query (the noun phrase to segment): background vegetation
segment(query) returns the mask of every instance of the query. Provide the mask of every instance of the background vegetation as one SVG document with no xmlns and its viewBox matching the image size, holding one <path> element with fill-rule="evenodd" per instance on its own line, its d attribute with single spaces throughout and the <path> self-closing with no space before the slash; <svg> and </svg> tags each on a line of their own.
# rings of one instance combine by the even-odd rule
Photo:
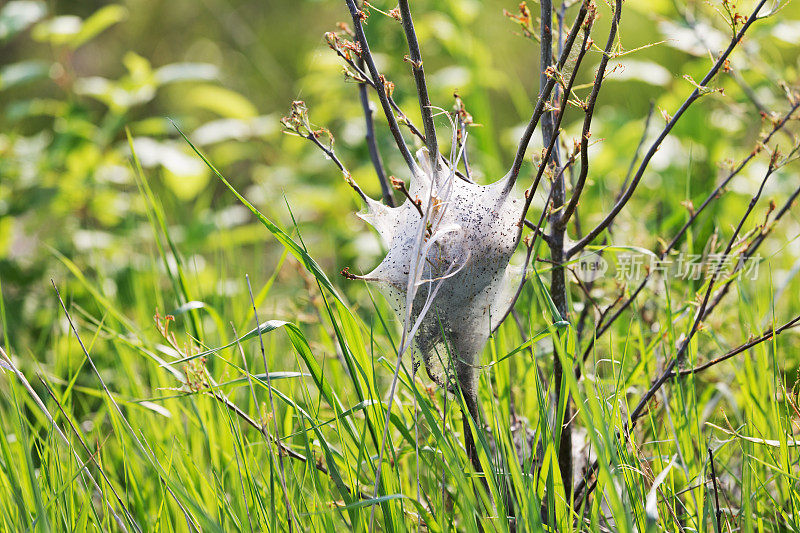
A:
<svg viewBox="0 0 800 533">
<path fill-rule="evenodd" d="M 257 530 L 370 528 L 375 466 L 399 326 L 380 295 L 334 275 L 344 267 L 368 272 L 383 256 L 378 239 L 353 213 L 362 208 L 336 167 L 309 143 L 280 131 L 292 99 L 308 103 L 312 122 L 333 132 L 337 153 L 370 196 L 381 197 L 364 140 L 364 121 L 356 84 L 342 76 L 342 65 L 322 36 L 349 15 L 340 1 L 131 1 L 125 3 L 9 1 L 0 8 L 0 308 L 5 353 L 0 391 L 0 519 L 4 530 Z M 587 363 L 589 379 L 573 385 L 582 433 L 576 439 L 576 457 L 603 457 L 595 496 L 579 503 L 565 497 L 551 437 L 551 322 L 539 290 L 529 283 L 517 308 L 522 324 L 506 321 L 484 351 L 481 395 L 487 435 L 481 447 L 487 483 L 478 482 L 463 451 L 458 403 L 406 368 L 391 421 L 391 455 L 384 469 L 374 524 L 382 529 L 478 530 L 539 529 L 543 512 L 558 530 L 798 530 L 797 380 L 800 351 L 796 332 L 788 331 L 703 374 L 669 383 L 630 436 L 615 431 L 672 352 L 705 288 L 703 280 L 672 279 L 652 284 L 597 345 Z M 624 250 L 660 250 L 714 187 L 730 163 L 744 159 L 798 97 L 800 7 L 791 5 L 755 25 L 709 93 L 690 109 L 657 154 L 638 192 L 614 225 L 607 259 L 614 265 Z M 652 103 L 651 137 L 702 78 L 730 37 L 721 2 L 627 1 L 619 31 L 623 54 L 614 58 L 595 113 L 590 181 L 579 208 L 584 228 L 596 225 L 625 180 Z M 413 6 L 433 103 L 450 111 L 456 89 L 478 125 L 470 130 L 470 156 L 476 181 L 487 183 L 505 174 L 539 88 L 538 47 L 503 11 L 518 12 L 512 1 L 415 1 Z M 800 224 L 795 207 L 776 225 L 762 247 L 758 279 L 732 279 L 730 293 L 691 345 L 690 363 L 706 361 L 799 314 Z M 686 254 L 706 254 L 727 240 L 768 167 L 769 153 L 756 156 L 678 246 Z M 381 67 L 396 84 L 395 98 L 415 122 L 420 123 L 401 25 L 373 10 L 366 31 Z M 745 230 L 760 229 L 772 201 L 779 207 L 800 184 L 796 164 L 786 164 L 768 184 Z M 237 190 L 290 237 L 275 238 L 180 137 L 179 128 Z M 388 172 L 403 178 L 403 164 L 380 118 L 377 138 Z M 627 287 L 611 273 L 591 289 L 598 308 L 606 308 Z M 796 115 L 772 141 L 788 152 L 796 144 Z M 564 139 L 579 138 L 583 115 L 577 110 L 566 115 Z M 612 10 L 600 2 L 595 41 L 604 40 Z M 601 53 L 590 51 L 577 83 L 590 83 Z M 259 336 L 232 342 L 256 326 L 253 301 L 260 322 L 275 321 Z M 229 348 L 181 363 L 175 361 L 233 343 Z M 539 157 L 542 139 L 536 133 L 529 153 Z M 520 183 L 527 187 L 533 167 L 527 166 Z M 548 276 L 545 253 L 539 273 Z M 394 4 L 374 3 L 387 13 Z"/>
</svg>

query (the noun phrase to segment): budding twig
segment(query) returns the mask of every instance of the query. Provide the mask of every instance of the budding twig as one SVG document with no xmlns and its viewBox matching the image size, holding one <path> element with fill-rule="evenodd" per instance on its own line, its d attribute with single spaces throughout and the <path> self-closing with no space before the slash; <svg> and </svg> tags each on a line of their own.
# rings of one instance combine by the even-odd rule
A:
<svg viewBox="0 0 800 533">
<path fill-rule="evenodd" d="M 420 48 L 411 15 L 408 0 L 399 0 L 399 8 L 403 26 L 410 53 L 410 61 L 416 85 L 425 136 L 425 142 L 432 161 L 438 161 L 439 153 L 431 104 L 428 93 Z"/>
<path fill-rule="evenodd" d="M 363 12 L 357 8 L 354 0 L 345 0 L 353 21 L 356 39 L 360 46 L 362 58 L 366 65 L 378 94 L 381 105 L 388 122 L 390 130 L 400 152 L 409 169 L 413 171 L 418 168 L 410 151 L 403 138 L 396 118 L 389 102 L 389 96 L 388 87 L 385 79 L 378 71 L 364 33 L 362 22 Z"/>
<path fill-rule="evenodd" d="M 290 115 L 281 119 L 281 122 L 285 129 L 284 132 L 292 135 L 296 135 L 310 141 L 322 151 L 341 171 L 345 180 L 361 198 L 365 203 L 368 202 L 368 198 L 352 177 L 350 173 L 335 153 L 333 149 L 333 144 L 334 140 L 332 134 L 325 128 L 314 129 L 311 124 L 309 119 L 308 112 L 305 102 L 298 100 L 292 102 Z M 330 145 L 326 146 L 320 139 L 323 135 L 328 137 Z"/>
<path fill-rule="evenodd" d="M 643 159 L 631 183 L 624 193 L 611 210 L 597 226 L 590 231 L 572 247 L 567 252 L 567 258 L 572 256 L 583 249 L 607 228 L 625 206 L 633 195 L 642 178 L 647 167 L 663 141 L 668 135 L 686 111 L 701 95 L 701 90 L 696 87 L 674 115 L 670 119 L 658 137 L 653 143 Z M 703 87 L 707 86 L 723 66 L 730 55 L 739 44 L 749 28 L 758 18 L 758 13 L 768 0 L 760 0 L 745 23 L 731 41 L 728 47 L 720 56 L 698 85 Z"/>
<path fill-rule="evenodd" d="M 548 140 L 544 155 L 538 167 L 537 172 L 532 185 L 525 193 L 526 198 L 522 213 L 521 218 L 524 219 L 530 206 L 536 191 L 553 153 L 559 136 L 558 133 L 566 111 L 566 101 L 577 77 L 577 73 L 585 55 L 588 50 L 587 45 L 591 31 L 593 21 L 589 21 L 584 28 L 584 34 L 580 49 L 573 69 L 569 80 L 563 92 L 561 105 L 559 107 L 559 112 L 552 126 L 552 134 Z M 547 70 L 550 82 L 556 78 L 555 73 L 556 71 L 551 65 Z M 566 165 L 561 171 L 560 174 L 566 169 Z"/>
<path fill-rule="evenodd" d="M 518 177 L 531 138 L 545 109 L 545 104 L 549 101 L 550 95 L 556 83 L 556 77 L 550 77 L 547 83 L 540 92 L 533 114 L 520 140 L 511 169 L 507 177 L 506 190 L 511 191 Z M 562 69 L 568 58 L 582 24 L 586 17 L 590 0 L 584 0 L 568 36 L 562 53 L 556 66 L 556 70 Z"/>
<path fill-rule="evenodd" d="M 622 0 L 616 0 L 613 18 L 606 45 L 597 70 L 592 90 L 584 108 L 585 114 L 581 138 L 581 165 L 579 175 L 570 200 L 557 222 L 561 227 L 565 227 L 576 208 L 579 201 L 588 175 L 589 163 L 588 150 L 591 124 L 598 95 L 605 76 L 605 72 L 615 42 L 622 11 Z"/>
<path fill-rule="evenodd" d="M 422 203 L 421 199 L 417 198 L 412 198 L 410 194 L 405 185 L 404 181 L 394 177 L 395 176 L 390 176 L 390 180 L 393 188 L 401 192 L 416 208 L 420 216 L 424 218 L 424 214 L 422 208 Z"/>
<path fill-rule="evenodd" d="M 659 260 L 663 260 L 677 245 L 687 231 L 697 220 L 700 215 L 709 205 L 720 197 L 733 178 L 740 174 L 762 149 L 760 148 L 768 143 L 776 133 L 782 130 L 800 106 L 800 102 L 795 102 L 790 109 L 757 144 L 756 148 L 747 155 L 708 195 L 700 207 L 696 208 L 687 221 L 668 244 L 659 254 Z M 631 294 L 607 321 L 599 319 L 595 328 L 595 335 L 591 338 L 583 353 L 582 359 L 586 361 L 597 339 L 609 330 L 613 324 L 633 302 L 643 290 L 653 274 L 648 272 L 645 277 Z M 791 205 L 792 198 L 790 198 L 781 210 L 777 213 L 773 223 L 783 216 Z M 712 303 L 710 309 L 714 308 L 722 296 L 718 295 Z M 580 377 L 580 366 L 576 364 L 575 371 L 576 378 Z M 764 240 L 760 237 L 751 252 Z M 728 285 L 724 285 L 721 291 L 727 290 Z"/>
</svg>

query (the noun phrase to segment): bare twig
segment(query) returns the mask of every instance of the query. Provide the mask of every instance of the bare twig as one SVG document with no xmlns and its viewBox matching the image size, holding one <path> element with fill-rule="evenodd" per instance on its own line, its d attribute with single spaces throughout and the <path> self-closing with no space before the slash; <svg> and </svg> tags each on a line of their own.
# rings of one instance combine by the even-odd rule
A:
<svg viewBox="0 0 800 533">
<path fill-rule="evenodd" d="M 363 61 L 355 62 L 339 44 L 335 38 L 335 34 L 329 33 L 329 45 L 346 64 L 351 68 L 353 72 L 348 72 L 349 77 L 353 77 L 359 83 L 364 83 L 373 89 L 377 91 L 378 88 L 369 75 L 362 67 Z M 392 109 L 399 117 L 399 122 L 407 127 L 412 134 L 424 143 L 425 139 L 423 132 L 419 130 L 398 105 L 391 94 L 387 94 L 387 98 Z"/>
<path fill-rule="evenodd" d="M 525 245 L 528 249 L 521 278 L 515 294 L 510 301 L 507 309 L 493 327 L 492 334 L 501 326 L 509 315 L 513 311 L 517 301 L 521 295 L 524 285 L 528 279 L 527 272 L 528 267 L 531 257 L 531 253 L 536 243 L 536 239 L 541 238 L 549 247 L 554 245 L 550 236 L 542 230 L 546 218 L 551 210 L 550 205 L 554 191 L 554 187 L 551 187 L 541 213 L 537 224 L 533 224 L 530 220 L 524 219 L 523 224 L 533 231 L 533 236 L 531 242 Z M 564 171 L 566 166 L 570 164 L 569 160 L 560 170 L 556 177 L 557 179 Z"/>
<path fill-rule="evenodd" d="M 289 457 L 298 461 L 312 465 L 315 469 L 324 474 L 330 476 L 329 470 L 322 462 L 311 459 L 299 453 L 282 443 L 276 442 L 264 429 L 260 424 L 227 398 L 213 389 L 204 393 L 209 395 L 240 418 L 247 424 L 255 429 L 278 445 L 280 450 L 279 454 L 284 454 Z M 356 491 L 349 487 L 345 487 L 348 492 L 352 495 L 356 495 L 362 499 L 370 499 L 369 495 L 361 491 Z"/>
<path fill-rule="evenodd" d="M 742 267 L 747 260 L 751 258 L 775 226 L 775 225 L 789 210 L 800 195 L 800 187 L 797 187 L 774 217 L 771 223 L 758 234 L 742 253 L 733 274 L 735 275 Z M 725 283 L 719 290 L 706 310 L 704 318 L 712 312 L 725 296 L 731 287 L 731 283 Z"/>
<path fill-rule="evenodd" d="M 374 84 L 391 132 L 399 151 L 410 170 L 415 171 L 417 166 L 410 151 L 403 138 L 397 121 L 388 98 L 388 89 L 385 78 L 378 71 L 369 47 L 364 31 L 362 23 L 363 12 L 356 7 L 355 0 L 345 0 L 353 21 L 356 39 L 361 48 L 360 55 L 363 59 Z"/>
<path fill-rule="evenodd" d="M 372 105 L 369 99 L 366 82 L 359 82 L 359 96 L 365 119 L 366 132 L 365 137 L 372 163 L 379 181 L 384 201 L 389 207 L 395 207 L 395 202 L 387 178 L 383 162 L 377 144 L 375 134 Z"/>
<path fill-rule="evenodd" d="M 466 144 L 467 127 L 473 124 L 473 118 L 467 111 L 465 105 L 457 90 L 453 95 L 455 99 L 456 111 L 457 136 L 456 137 L 458 144 L 458 151 L 462 151 L 462 155 L 465 172 L 465 177 L 467 181 L 472 181 L 471 177 L 470 166 Z"/>
<path fill-rule="evenodd" d="M 705 363 L 692 368 L 684 369 L 676 372 L 673 368 L 668 374 L 667 379 L 671 379 L 677 376 L 683 377 L 704 371 L 732 358 L 737 355 L 773 338 L 787 330 L 797 326 L 800 322 L 800 315 L 799 315 L 777 328 L 772 328 L 760 336 L 756 337 L 716 358 L 712 359 Z M 589 481 L 597 470 L 599 464 L 596 460 L 587 471 L 582 480 L 576 488 L 575 492 L 576 496 L 576 507 L 580 507 L 581 502 L 592 492 L 597 483 L 596 479 L 589 483 Z"/>
<path fill-rule="evenodd" d="M 425 136 L 425 142 L 429 152 L 431 161 L 438 161 L 439 153 L 432 110 L 427 88 L 420 48 L 411 15 L 408 0 L 399 0 L 399 8 L 401 15 L 403 27 L 410 52 L 409 61 L 411 63 L 416 85 Z"/>
<path fill-rule="evenodd" d="M 640 182 L 651 160 L 664 140 L 690 106 L 706 92 L 705 88 L 721 69 L 734 49 L 738 46 L 747 30 L 758 18 L 758 13 L 768 0 L 760 0 L 747 20 L 733 38 L 728 47 L 720 56 L 712 67 L 670 120 L 646 153 L 640 165 L 629 186 L 601 222 L 568 250 L 567 257 L 571 257 L 581 250 L 607 228 L 629 201 Z"/>
<path fill-rule="evenodd" d="M 648 112 L 645 119 L 642 135 L 633 155 L 619 194 L 615 200 L 617 202 L 627 187 L 636 164 L 637 163 L 642 149 L 647 139 L 647 136 L 650 124 L 655 108 L 655 101 L 651 99 L 649 106 Z"/>
<path fill-rule="evenodd" d="M 506 177 L 506 190 L 511 191 L 519 175 L 528 145 L 543 113 L 552 91 L 556 83 L 556 76 L 551 76 L 544 87 L 540 91 L 539 96 L 530 120 L 524 131 L 519 143 L 511 169 Z M 567 38 L 564 48 L 557 64 L 555 70 L 560 71 L 566 63 L 580 29 L 587 15 L 590 0 L 584 0 Z M 535 185 L 531 190 L 535 193 Z"/>
<path fill-rule="evenodd" d="M 719 503 L 719 489 L 718 485 L 713 453 L 711 448 L 709 446 L 708 450 L 711 472 L 713 482 L 715 498 L 715 506 L 716 528 L 716 533 L 722 533 L 722 526 L 721 522 L 722 512 Z"/>
<path fill-rule="evenodd" d="M 422 203 L 421 199 L 417 198 L 412 198 L 403 180 L 390 176 L 390 180 L 393 188 L 401 192 L 406 199 L 411 202 L 412 206 L 413 204 L 421 217 L 425 217 L 422 208 Z M 427 228 L 428 233 L 430 236 L 430 230 L 431 229 Z"/>
<path fill-rule="evenodd" d="M 740 162 L 738 166 L 727 175 L 707 197 L 701 205 L 693 211 L 687 221 L 668 245 L 667 249 L 672 249 L 706 207 L 721 195 L 728 184 L 756 155 L 758 155 L 777 132 L 782 130 L 794 113 L 800 106 L 800 99 L 790 107 L 790 109 L 759 142 L 752 152 Z"/>
<path fill-rule="evenodd" d="M 523 265 L 522 275 L 515 294 L 505 312 L 495 324 L 492 330 L 493 335 L 504 322 L 507 317 L 513 312 L 515 303 L 519 298 L 522 292 L 524 285 L 527 280 L 527 270 L 530 263 L 532 253 L 535 241 L 532 240 L 532 242 L 526 246 L 527 250 L 525 259 Z M 542 219 L 547 212 L 546 206 L 542 213 Z M 535 231 L 533 239 L 535 239 L 540 233 Z"/>
</svg>

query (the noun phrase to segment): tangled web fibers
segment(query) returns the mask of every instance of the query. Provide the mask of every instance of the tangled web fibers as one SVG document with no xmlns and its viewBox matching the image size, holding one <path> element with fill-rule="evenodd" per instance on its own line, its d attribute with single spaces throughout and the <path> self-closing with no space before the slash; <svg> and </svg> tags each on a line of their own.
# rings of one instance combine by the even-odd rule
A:
<svg viewBox="0 0 800 533">
<path fill-rule="evenodd" d="M 400 353 L 413 341 L 415 351 L 432 379 L 441 386 L 453 391 L 452 376 L 456 376 L 466 398 L 476 398 L 478 358 L 496 321 L 503 316 L 514 294 L 518 270 L 508 264 L 516 246 L 524 201 L 506 188 L 506 178 L 485 186 L 466 181 L 454 174 L 458 157 L 451 156 L 449 164 L 442 162 L 434 169 L 427 150 L 423 148 L 416 154 L 420 165 L 413 168 L 408 200 L 398 207 L 389 207 L 367 198 L 367 209 L 358 215 L 378 231 L 388 250 L 387 255 L 373 271 L 362 278 L 376 283 L 403 322 L 405 330 Z M 410 199 L 422 199 L 416 206 Z"/>
</svg>

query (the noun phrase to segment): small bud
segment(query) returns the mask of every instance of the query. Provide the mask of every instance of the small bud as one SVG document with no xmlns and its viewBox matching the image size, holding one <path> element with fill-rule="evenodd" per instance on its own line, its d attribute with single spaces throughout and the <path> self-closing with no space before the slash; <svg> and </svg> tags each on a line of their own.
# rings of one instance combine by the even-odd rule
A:
<svg viewBox="0 0 800 533">
<path fill-rule="evenodd" d="M 342 32 L 352 37 L 356 36 L 355 35 L 353 31 L 349 26 L 349 25 L 343 22 L 339 22 L 338 21 L 337 26 L 340 30 Z"/>
<path fill-rule="evenodd" d="M 776 147 L 771 154 L 770 159 L 770 161 L 769 165 L 770 169 L 774 169 L 777 168 L 781 154 L 780 150 Z"/>
<path fill-rule="evenodd" d="M 333 32 L 326 32 L 325 35 L 326 42 L 328 43 L 329 47 L 335 50 L 337 46 L 338 42 L 338 36 Z"/>
<path fill-rule="evenodd" d="M 356 276 L 349 272 L 349 267 L 345 267 L 340 273 L 343 277 L 347 279 L 354 280 L 358 279 Z"/>
</svg>

